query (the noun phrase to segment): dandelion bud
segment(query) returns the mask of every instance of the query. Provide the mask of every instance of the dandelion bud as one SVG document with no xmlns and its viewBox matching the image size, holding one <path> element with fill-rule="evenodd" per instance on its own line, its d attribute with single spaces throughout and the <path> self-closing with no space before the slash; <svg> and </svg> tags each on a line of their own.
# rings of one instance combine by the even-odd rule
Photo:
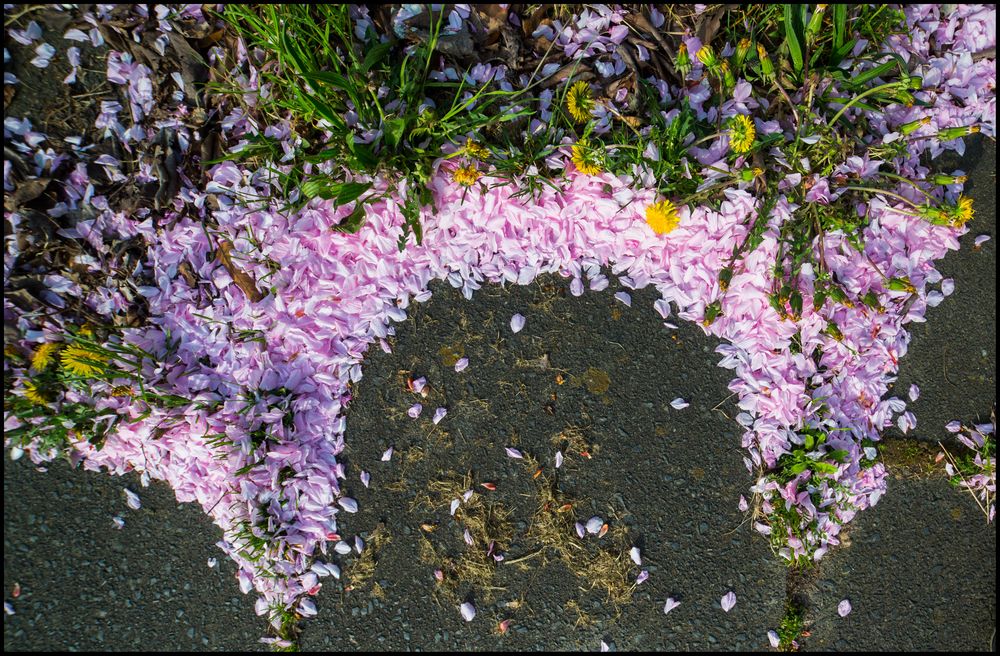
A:
<svg viewBox="0 0 1000 656">
<path fill-rule="evenodd" d="M 719 63 L 714 51 L 710 45 L 704 45 L 697 53 L 698 60 L 706 67 L 710 70 L 714 70 L 718 67 Z"/>
<path fill-rule="evenodd" d="M 911 293 L 915 293 L 916 291 L 915 287 L 909 281 L 908 277 L 894 277 L 889 280 L 886 286 L 891 291 L 895 291 Z"/>
<path fill-rule="evenodd" d="M 723 95 L 729 95 L 735 87 L 736 81 L 733 73 L 727 61 L 723 61 L 720 66 L 721 70 L 721 76 L 723 87 Z"/>
<path fill-rule="evenodd" d="M 732 268 L 728 267 L 720 271 L 719 278 L 719 283 L 721 291 L 726 291 L 729 287 L 734 273 Z"/>
<path fill-rule="evenodd" d="M 748 37 L 741 39 L 736 48 L 734 55 L 732 59 L 733 65 L 737 70 L 741 69 L 752 46 L 752 43 Z"/>
<path fill-rule="evenodd" d="M 685 44 L 681 43 L 677 52 L 675 66 L 678 71 L 681 75 L 686 77 L 692 68 L 692 63 Z"/>
<path fill-rule="evenodd" d="M 928 116 L 907 123 L 899 127 L 899 131 L 903 136 L 909 135 L 921 127 L 930 123 L 931 118 Z"/>
<path fill-rule="evenodd" d="M 721 302 L 717 300 L 706 307 L 704 319 L 702 323 L 706 327 L 711 325 L 721 313 Z"/>
<path fill-rule="evenodd" d="M 967 176 L 956 176 L 940 174 L 933 175 L 932 181 L 937 185 L 964 184 L 967 180 Z"/>
<path fill-rule="evenodd" d="M 806 27 L 806 35 L 807 43 L 813 43 L 816 36 L 819 32 L 827 5 L 823 4 L 818 4 Z"/>
<path fill-rule="evenodd" d="M 757 47 L 759 60 L 761 65 L 761 75 L 765 82 L 772 82 L 775 77 L 775 70 L 772 62 L 766 51 L 762 45 L 758 43 Z"/>
<path fill-rule="evenodd" d="M 980 132 L 980 127 L 977 125 L 970 125 L 968 126 L 962 126 L 939 129 L 937 136 L 942 141 L 946 141 Z"/>
</svg>

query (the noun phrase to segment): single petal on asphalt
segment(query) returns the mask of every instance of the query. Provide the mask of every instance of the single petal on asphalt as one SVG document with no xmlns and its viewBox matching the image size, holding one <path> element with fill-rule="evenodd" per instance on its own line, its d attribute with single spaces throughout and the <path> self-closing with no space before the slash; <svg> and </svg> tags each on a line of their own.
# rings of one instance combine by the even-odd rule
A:
<svg viewBox="0 0 1000 656">
<path fill-rule="evenodd" d="M 472 621 L 476 614 L 476 610 L 473 604 L 469 602 L 464 602 L 466 603 L 461 604 L 460 609 L 461 614 L 464 620 L 468 622 Z"/>
<path fill-rule="evenodd" d="M 678 397 L 671 401 L 670 405 L 675 409 L 680 410 L 685 408 L 691 405 L 683 399 Z"/>
<path fill-rule="evenodd" d="M 475 492 L 471 489 L 464 491 L 462 498 L 464 502 L 468 502 L 473 495 L 474 493 Z"/>
<path fill-rule="evenodd" d="M 776 631 L 770 629 L 767 634 L 769 642 L 772 648 L 778 648 L 780 644 L 780 639 Z"/>
<path fill-rule="evenodd" d="M 456 372 L 460 372 L 467 368 L 469 362 L 468 358 L 463 357 L 456 361 L 454 368 Z"/>
<path fill-rule="evenodd" d="M 741 512 L 746 512 L 748 509 L 748 502 L 742 494 L 739 501 L 738 507 Z"/>
<path fill-rule="evenodd" d="M 630 550 L 629 554 L 632 560 L 636 565 L 641 566 L 642 564 L 641 556 L 639 547 L 633 546 Z"/>
<path fill-rule="evenodd" d="M 464 540 L 469 546 L 473 546 L 474 542 L 471 534 L 469 530 L 465 528 L 463 535 Z"/>
<path fill-rule="evenodd" d="M 611 651 L 609 646 L 606 642 L 602 640 L 600 643 L 600 651 L 603 652 L 607 652 Z"/>
<path fill-rule="evenodd" d="M 4 604 L 4 611 L 6 615 L 15 615 L 15 611 L 11 603 L 5 601 Z"/>
<path fill-rule="evenodd" d="M 299 610 L 300 614 L 304 617 L 311 617 L 317 615 L 317 610 L 314 602 L 308 598 L 303 598 L 300 603 Z"/>
<path fill-rule="evenodd" d="M 451 501 L 450 510 L 450 515 L 454 516 L 461 503 L 461 499 L 455 499 Z"/>
<path fill-rule="evenodd" d="M 513 333 L 517 333 L 521 331 L 525 324 L 526 320 L 524 316 L 519 313 L 515 313 L 511 319 L 510 324 L 511 329 Z"/>
<path fill-rule="evenodd" d="M 664 614 L 667 614 L 680 605 L 680 602 L 676 601 L 673 597 L 667 599 L 663 610 Z"/>
<path fill-rule="evenodd" d="M 644 569 L 639 572 L 636 579 L 636 584 L 638 585 L 644 583 L 648 579 L 650 575 L 648 571 Z"/>
<path fill-rule="evenodd" d="M 394 447 L 390 446 L 389 448 L 384 451 L 381 457 L 381 461 L 386 462 L 390 461 L 394 451 Z"/>
<path fill-rule="evenodd" d="M 983 234 L 976 237 L 974 241 L 974 246 L 978 248 L 984 243 L 992 238 L 990 235 Z"/>
<path fill-rule="evenodd" d="M 958 420 L 954 420 L 945 425 L 945 430 L 951 433 L 958 433 L 961 429 L 961 424 Z"/>
<path fill-rule="evenodd" d="M 352 498 L 348 497 L 341 497 L 338 501 L 339 505 L 346 511 L 350 513 L 356 513 L 358 510 L 358 505 L 356 501 Z"/>
<path fill-rule="evenodd" d="M 909 388 L 908 394 L 911 401 L 915 401 L 919 398 L 920 392 L 919 387 L 915 384 L 911 384 Z"/>
<path fill-rule="evenodd" d="M 127 506 L 134 510 L 139 510 L 141 507 L 141 502 L 139 496 L 134 492 L 126 488 L 123 488 L 127 501 Z"/>
<path fill-rule="evenodd" d="M 517 449 L 509 447 L 506 447 L 505 450 L 508 456 L 512 458 L 521 459 L 523 458 L 523 454 Z"/>
<path fill-rule="evenodd" d="M 366 471 L 362 471 L 360 474 L 360 479 L 364 486 L 368 489 L 370 482 L 370 474 Z"/>
<path fill-rule="evenodd" d="M 585 529 L 584 525 L 579 522 L 575 522 L 575 528 L 576 532 L 579 538 L 582 539 L 585 537 Z"/>
<path fill-rule="evenodd" d="M 613 296 L 618 300 L 625 304 L 626 306 L 631 307 L 631 297 L 628 293 L 624 292 L 618 292 Z"/>
<path fill-rule="evenodd" d="M 421 377 L 412 381 L 411 385 L 413 393 L 420 393 L 424 388 L 426 384 L 426 377 Z"/>
<path fill-rule="evenodd" d="M 336 543 L 334 548 L 336 552 L 341 555 L 345 555 L 351 553 L 352 549 L 351 545 L 344 541 L 340 541 Z"/>
<path fill-rule="evenodd" d="M 207 564 L 209 568 L 213 568 L 216 566 L 217 562 L 216 558 L 212 557 L 214 558 L 210 558 L 207 560 Z"/>
<path fill-rule="evenodd" d="M 360 555 L 365 547 L 365 542 L 358 536 L 354 536 L 354 548 L 356 552 Z"/>
<path fill-rule="evenodd" d="M 435 425 L 439 423 L 447 414 L 447 408 L 440 407 L 436 409 L 432 420 Z"/>
<path fill-rule="evenodd" d="M 417 418 L 421 414 L 423 405 L 419 403 L 416 403 L 408 409 L 407 414 L 412 418 Z"/>
<path fill-rule="evenodd" d="M 444 578 L 444 574 L 442 570 L 437 568 L 434 572 L 435 579 L 440 582 L 443 582 Z"/>
<path fill-rule="evenodd" d="M 555 460 L 555 466 L 556 468 L 560 468 L 563 463 L 563 455 L 561 451 L 557 451 L 556 453 Z"/>
<path fill-rule="evenodd" d="M 720 601 L 722 609 L 727 613 L 735 606 L 736 602 L 736 595 L 731 590 L 722 597 Z"/>
<path fill-rule="evenodd" d="M 124 527 L 125 523 L 124 519 L 120 516 L 116 516 L 112 518 L 116 528 L 121 529 Z"/>
<path fill-rule="evenodd" d="M 593 516 L 586 524 L 586 529 L 588 533 L 597 535 L 601 529 L 604 523 L 602 518 L 598 516 Z"/>
<path fill-rule="evenodd" d="M 841 617 L 845 617 L 852 612 L 852 606 L 848 599 L 843 599 L 838 605 L 838 613 Z"/>
</svg>

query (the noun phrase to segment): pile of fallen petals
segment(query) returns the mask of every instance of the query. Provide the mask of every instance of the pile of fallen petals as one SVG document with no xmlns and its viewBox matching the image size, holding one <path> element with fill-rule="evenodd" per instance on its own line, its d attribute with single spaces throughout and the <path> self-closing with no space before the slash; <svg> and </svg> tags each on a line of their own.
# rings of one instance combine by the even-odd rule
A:
<svg viewBox="0 0 1000 656">
<path fill-rule="evenodd" d="M 123 330 L 124 341 L 153 353 L 172 353 L 170 361 L 144 363 L 143 377 L 150 385 L 191 401 L 182 408 L 151 407 L 111 393 L 103 383 L 51 403 L 87 401 L 124 417 L 99 450 L 81 434 L 70 455 L 86 469 L 167 481 L 181 502 L 197 501 L 227 533 L 219 546 L 240 565 L 240 587 L 260 594 L 257 610 L 279 625 L 281 610 L 313 615 L 318 578 L 337 572 L 329 547 L 346 540 L 351 528 L 339 513 L 357 511 L 342 462 L 352 383 L 361 379 L 363 355 L 373 344 L 389 352 L 394 323 L 404 320 L 410 303 L 429 300 L 428 283 L 444 279 L 470 299 L 484 283 L 527 284 L 543 273 L 562 275 L 575 296 L 608 287 L 608 271 L 630 290 L 656 286 L 660 316 L 694 321 L 720 340 L 720 365 L 734 371 L 730 389 L 738 395 L 747 469 L 760 477 L 752 488 L 767 515 L 777 507 L 795 508 L 803 522 L 782 539 L 784 557 L 819 557 L 838 542 L 840 528 L 886 492 L 885 471 L 873 448 L 882 430 L 896 422 L 904 432 L 916 424 L 903 399 L 885 397 L 909 342 L 905 324 L 923 319 L 926 306 L 939 304 L 955 287 L 933 267 L 968 229 L 933 225 L 891 198 L 873 196 L 862 209 L 871 217 L 861 254 L 837 231 L 824 235 L 825 260 L 852 297 L 876 293 L 882 312 L 861 305 L 828 304 L 817 312 L 807 297 L 800 320 L 782 319 L 768 301 L 779 226 L 797 208 L 779 199 L 760 247 L 745 257 L 724 294 L 718 278 L 760 208 L 751 188 L 728 189 L 719 209 L 681 207 L 679 227 L 663 236 L 647 225 L 645 209 L 660 200 L 647 176 L 584 175 L 573 168 L 564 149 L 565 184 L 532 197 L 517 196 L 517 184 L 462 188 L 442 166 L 431 180 L 436 210 L 423 216 L 423 239 L 398 250 L 404 187 L 366 206 L 364 225 L 354 235 L 333 230 L 350 211 L 318 198 L 290 213 L 270 173 L 227 162 L 212 167 L 206 184 L 184 178 L 179 192 L 164 210 L 119 211 L 88 176 L 86 147 L 59 153 L 26 119 L 6 117 L 3 137 L 38 168 L 61 175 L 65 199 L 54 211 L 88 211 L 63 237 L 85 241 L 101 255 L 113 240 L 144 239 L 149 255 L 135 273 L 135 290 L 149 301 L 149 325 Z M 922 106 L 893 105 L 880 118 L 878 139 L 891 140 L 900 126 L 928 116 L 898 166 L 900 174 L 918 180 L 929 175 L 919 155 L 965 148 L 961 139 L 942 141 L 934 137 L 941 129 L 974 124 L 991 137 L 995 134 L 995 59 L 972 56 L 995 45 L 995 8 L 962 5 L 943 16 L 940 4 L 907 7 L 910 32 L 887 43 L 923 78 Z M 196 152 L 182 102 L 173 122 L 150 124 L 152 71 L 114 50 L 107 57 L 108 82 L 125 90 L 129 105 L 105 99 L 97 126 L 135 152 L 147 150 L 162 127 L 174 127 L 184 152 Z M 808 425 L 829 430 L 828 448 L 847 451 L 833 475 L 818 477 L 807 471 L 782 484 L 768 471 L 801 440 L 797 431 Z M 555 42 L 574 56 L 596 58 L 610 75 L 618 64 L 599 44 L 619 38 L 621 10 L 606 7 L 568 25 Z M 110 321 L 131 304 L 118 282 L 86 293 L 56 271 L 45 271 L 48 299 L 58 308 L 73 294 Z M 24 351 L 62 340 L 73 318 L 27 313 L 5 297 L 5 322 L 20 329 Z M 83 25 L 60 35 L 10 29 L 10 37 L 37 51 L 37 67 L 76 40 L 98 44 L 100 33 Z M 736 84 L 738 99 L 703 111 L 707 81 L 686 89 L 662 87 L 664 99 L 687 96 L 700 116 L 751 114 L 758 105 L 745 82 Z M 235 109 L 220 122 L 230 148 L 251 133 L 287 134 L 282 125 L 264 126 Z M 267 291 L 252 301 L 216 256 L 220 235 L 232 244 L 231 258 Z M 39 465 L 60 455 L 58 450 L 8 444 L 15 458 L 26 452 Z M 5 238 L 4 288 L 18 260 L 18 239 Z M 29 371 L 5 357 L 5 370 L 18 382 L 10 393 L 23 395 Z M 728 137 L 722 136 L 698 157 L 705 166 L 720 160 Z M 257 61 L 245 53 L 239 73 L 254 89 Z M 889 290 L 884 280 L 906 275 L 916 293 Z M 96 158 L 111 180 L 123 175 L 114 156 Z M 261 557 L 248 557 L 247 531 L 266 543 Z M 758 133 L 786 130 L 787 126 L 756 119 Z M 847 161 L 841 166 L 864 179 L 866 162 Z M 721 314 L 704 323 L 706 308 L 721 299 Z M 221 451 L 207 438 L 223 434 L 232 447 Z M 838 340 L 823 330 L 832 321 L 841 329 Z M 817 419 L 813 408 L 823 399 L 829 412 Z M 22 421 L 5 411 L 5 431 Z M 953 203 L 962 186 L 954 183 L 945 192 Z M 100 272 L 101 258 L 77 263 Z M 17 230 L 20 216 L 7 210 L 4 217 Z M 155 180 L 154 172 L 143 164 L 141 181 Z M 86 19 L 95 27 L 104 19 L 100 10 Z M 165 11 L 159 28 L 165 36 L 171 28 Z M 5 160 L 5 190 L 10 190 L 10 162 Z M 218 229 L 212 236 L 203 228 L 206 217 Z M 770 534 L 772 526 L 758 521 L 757 530 Z M 697 62 L 689 80 L 702 77 Z M 796 332 L 802 348 L 789 348 Z"/>
</svg>

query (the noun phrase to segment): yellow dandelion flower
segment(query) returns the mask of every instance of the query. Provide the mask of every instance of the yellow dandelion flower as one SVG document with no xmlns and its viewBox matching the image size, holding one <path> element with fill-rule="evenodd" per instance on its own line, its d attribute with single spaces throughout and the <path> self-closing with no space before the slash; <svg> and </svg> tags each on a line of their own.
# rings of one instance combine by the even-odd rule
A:
<svg viewBox="0 0 1000 656">
<path fill-rule="evenodd" d="M 718 65 L 718 61 L 715 55 L 714 51 L 710 45 L 704 45 L 696 54 L 696 56 L 703 65 L 709 68 L 713 69 Z"/>
<path fill-rule="evenodd" d="M 106 358 L 101 354 L 84 347 L 77 345 L 71 345 L 64 349 L 61 354 L 61 361 L 63 368 L 76 375 L 83 376 L 93 376 L 102 372 Z"/>
<path fill-rule="evenodd" d="M 669 200 L 664 200 L 646 207 L 646 221 L 653 231 L 659 234 L 666 234 L 674 230 L 680 224 L 680 218 L 678 214 L 678 208 Z"/>
<path fill-rule="evenodd" d="M 972 199 L 963 195 L 959 197 L 956 205 L 952 211 L 952 223 L 956 226 L 962 226 L 973 218 L 974 212 Z"/>
<path fill-rule="evenodd" d="M 32 355 L 31 360 L 31 366 L 38 371 L 42 371 L 55 361 L 55 354 L 61 346 L 57 343 L 44 343 L 38 347 Z"/>
<path fill-rule="evenodd" d="M 571 86 L 567 94 L 566 99 L 567 108 L 571 116 L 576 122 L 581 123 L 585 122 L 591 118 L 591 112 L 595 105 L 590 87 L 588 83 L 584 81 L 578 81 Z"/>
<path fill-rule="evenodd" d="M 31 402 L 37 405 L 44 405 L 48 403 L 48 400 L 42 392 L 37 387 L 31 380 L 26 380 L 23 382 L 24 390 L 24 397 Z"/>
<path fill-rule="evenodd" d="M 474 158 L 481 160 L 486 160 L 491 154 L 489 149 L 474 141 L 470 138 L 468 138 L 464 147 L 465 152 Z"/>
<path fill-rule="evenodd" d="M 585 175 L 596 175 L 602 172 L 603 168 L 595 152 L 591 150 L 586 140 L 581 140 L 572 146 L 571 153 L 571 160 L 578 170 Z"/>
<path fill-rule="evenodd" d="M 89 324 L 84 324 L 79 331 L 79 335 L 86 337 L 93 337 L 93 327 Z"/>
<path fill-rule="evenodd" d="M 756 137 L 756 130 L 753 122 L 747 115 L 739 115 L 734 118 L 730 125 L 730 145 L 733 152 L 740 154 L 744 154 L 749 152 Z"/>
<path fill-rule="evenodd" d="M 474 165 L 470 164 L 466 166 L 456 168 L 452 173 L 452 180 L 457 183 L 466 187 L 470 187 L 477 182 L 481 175 L 478 169 Z"/>
</svg>

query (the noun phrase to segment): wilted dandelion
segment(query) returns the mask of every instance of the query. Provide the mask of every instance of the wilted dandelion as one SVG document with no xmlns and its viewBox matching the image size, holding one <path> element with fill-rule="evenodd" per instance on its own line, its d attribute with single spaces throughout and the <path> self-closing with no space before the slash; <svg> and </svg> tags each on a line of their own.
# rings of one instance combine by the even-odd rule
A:
<svg viewBox="0 0 1000 656">
<path fill-rule="evenodd" d="M 972 199 L 963 195 L 959 197 L 956 205 L 951 209 L 952 224 L 956 226 L 962 226 L 973 218 L 974 212 Z"/>
<path fill-rule="evenodd" d="M 595 105 L 590 87 L 588 83 L 584 81 L 578 81 L 571 86 L 567 94 L 566 99 L 567 108 L 571 116 L 576 122 L 581 123 L 585 122 L 591 118 L 591 112 Z"/>
</svg>

